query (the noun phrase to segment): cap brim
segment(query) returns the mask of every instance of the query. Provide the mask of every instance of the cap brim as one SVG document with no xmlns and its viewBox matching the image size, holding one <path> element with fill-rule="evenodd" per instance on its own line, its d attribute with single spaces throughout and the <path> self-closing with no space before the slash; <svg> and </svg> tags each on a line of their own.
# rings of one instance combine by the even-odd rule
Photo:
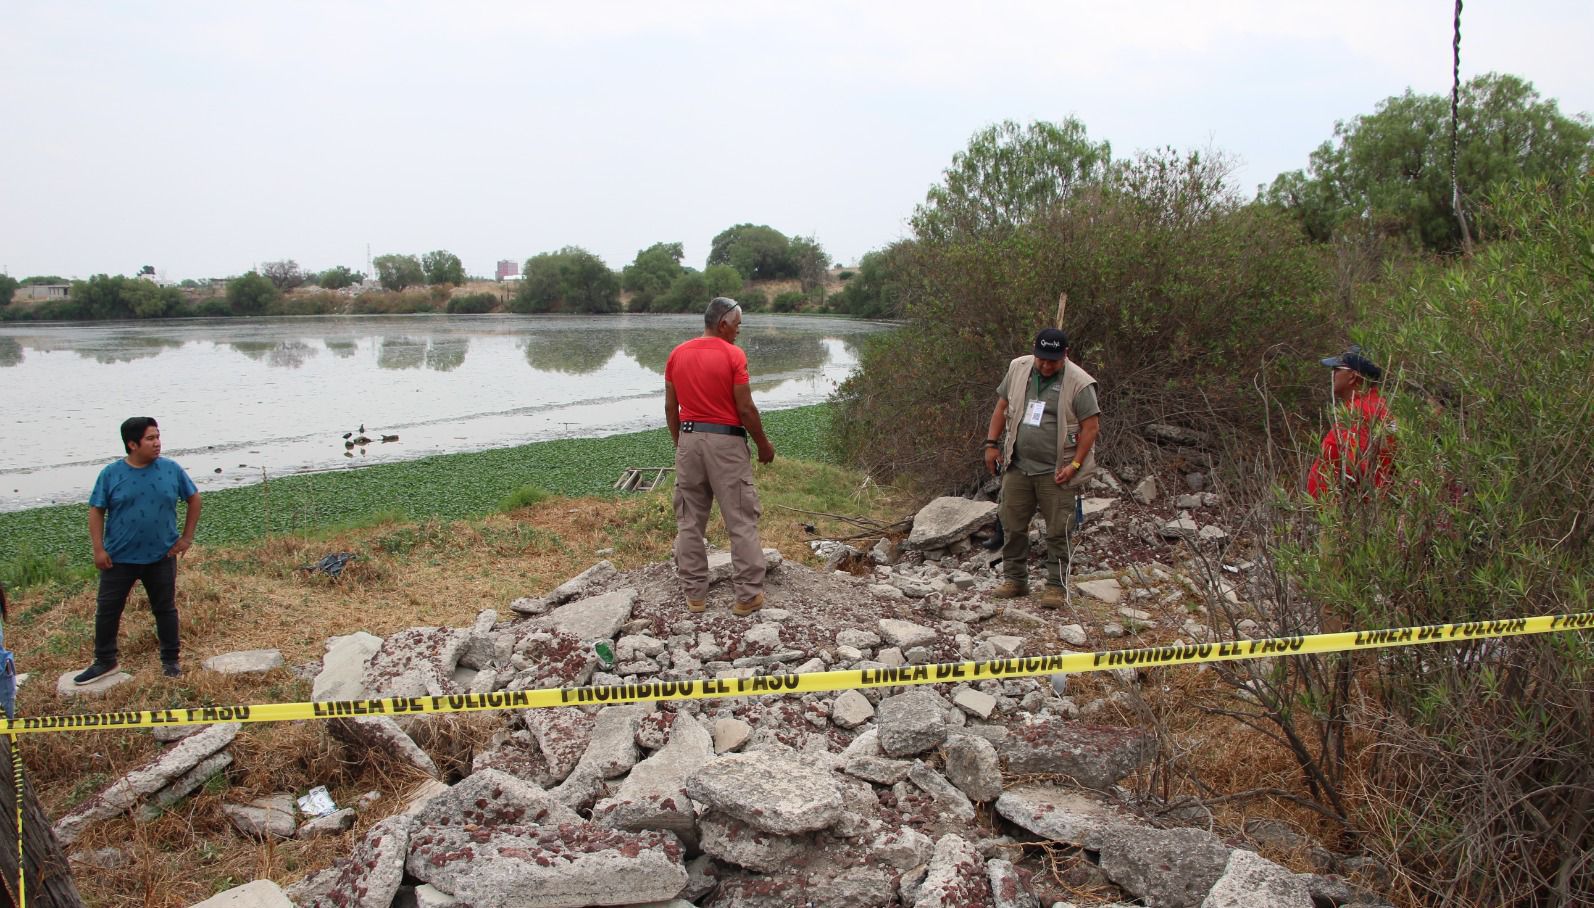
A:
<svg viewBox="0 0 1594 908">
<path fill-rule="evenodd" d="M 1333 357 L 1325 358 L 1320 361 L 1321 365 L 1328 368 L 1338 368 L 1346 365 L 1343 356 L 1337 356 Z"/>
<path fill-rule="evenodd" d="M 1034 353 L 1035 358 L 1051 361 L 1059 361 L 1064 359 L 1066 354 L 1062 353 L 1044 353 L 1038 351 Z"/>
</svg>

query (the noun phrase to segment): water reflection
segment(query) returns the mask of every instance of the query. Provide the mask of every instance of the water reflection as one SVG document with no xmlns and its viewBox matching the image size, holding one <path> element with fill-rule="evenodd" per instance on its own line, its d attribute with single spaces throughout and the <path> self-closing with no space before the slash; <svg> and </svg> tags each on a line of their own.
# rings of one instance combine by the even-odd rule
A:
<svg viewBox="0 0 1594 908">
<path fill-rule="evenodd" d="M 432 339 L 427 350 L 425 360 L 426 368 L 442 372 L 452 371 L 463 364 L 469 347 L 469 338 L 461 337 L 441 337 Z"/>
<path fill-rule="evenodd" d="M 620 348 L 620 339 L 614 332 L 563 331 L 551 334 L 533 334 L 523 340 L 523 349 L 527 363 L 535 369 L 578 375 L 591 374 L 603 368 Z"/>
<path fill-rule="evenodd" d="M 125 363 L 157 356 L 169 350 L 183 347 L 184 341 L 166 337 L 143 335 L 132 335 L 108 339 L 104 344 L 76 347 L 75 351 L 79 356 L 103 364 Z"/>
<path fill-rule="evenodd" d="M 267 354 L 266 362 L 272 367 L 300 368 L 305 364 L 306 360 L 318 354 L 318 350 L 301 341 L 291 341 L 278 344 Z"/>
<path fill-rule="evenodd" d="M 9 367 L 19 365 L 24 359 L 23 347 L 12 337 L 0 337 L 0 367 Z"/>
<path fill-rule="evenodd" d="M 328 338 L 323 340 L 323 345 L 338 358 L 347 358 L 355 355 L 358 346 L 354 341 Z"/>
<path fill-rule="evenodd" d="M 377 363 L 380 369 L 398 370 L 419 368 L 424 364 L 427 345 L 426 341 L 406 336 L 390 336 L 381 338 Z"/>
</svg>

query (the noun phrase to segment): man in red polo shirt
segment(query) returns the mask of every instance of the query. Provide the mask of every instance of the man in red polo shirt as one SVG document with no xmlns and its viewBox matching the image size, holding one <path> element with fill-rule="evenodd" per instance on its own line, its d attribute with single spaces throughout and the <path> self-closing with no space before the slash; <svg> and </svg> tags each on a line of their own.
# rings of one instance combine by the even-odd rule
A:
<svg viewBox="0 0 1594 908">
<path fill-rule="evenodd" d="M 1322 439 L 1319 456 L 1314 460 L 1308 473 L 1307 492 L 1314 498 L 1323 498 L 1338 490 L 1358 490 L 1364 495 L 1370 490 L 1387 488 L 1392 480 L 1394 461 L 1393 418 L 1378 388 L 1384 371 L 1363 354 L 1358 346 L 1352 345 L 1345 353 L 1321 360 L 1323 366 L 1332 370 L 1333 424 Z"/>
<path fill-rule="evenodd" d="M 764 605 L 763 583 L 767 567 L 756 527 L 762 512 L 754 485 L 746 437 L 750 434 L 757 445 L 759 463 L 772 463 L 776 452 L 765 434 L 750 392 L 746 353 L 735 346 L 743 312 L 736 301 L 722 297 L 713 299 L 705 312 L 705 334 L 674 348 L 665 368 L 665 416 L 676 447 L 674 506 L 678 531 L 673 553 L 689 611 L 704 612 L 708 594 L 708 565 L 703 534 L 713 502 L 718 501 L 731 542 L 735 603 L 732 614 L 740 617 L 753 614 Z"/>
</svg>

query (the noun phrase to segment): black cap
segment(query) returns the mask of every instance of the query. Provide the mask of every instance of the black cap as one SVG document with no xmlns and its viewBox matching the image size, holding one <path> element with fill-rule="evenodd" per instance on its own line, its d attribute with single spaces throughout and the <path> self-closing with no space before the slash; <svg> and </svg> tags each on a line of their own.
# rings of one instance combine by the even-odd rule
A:
<svg viewBox="0 0 1594 908">
<path fill-rule="evenodd" d="M 1347 368 L 1374 382 L 1381 380 L 1383 370 L 1366 357 L 1359 346 L 1353 344 L 1344 353 L 1321 360 L 1321 365 L 1330 368 Z"/>
<path fill-rule="evenodd" d="M 1062 330 L 1054 328 L 1047 328 L 1040 331 L 1036 337 L 1034 352 L 1035 358 L 1055 361 L 1063 359 L 1069 344 L 1067 336 Z"/>
</svg>

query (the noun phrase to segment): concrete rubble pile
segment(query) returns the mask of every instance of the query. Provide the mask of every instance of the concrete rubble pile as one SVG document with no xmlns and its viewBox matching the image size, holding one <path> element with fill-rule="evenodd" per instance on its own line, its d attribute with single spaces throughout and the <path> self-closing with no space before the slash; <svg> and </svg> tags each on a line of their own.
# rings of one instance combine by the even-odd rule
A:
<svg viewBox="0 0 1594 908">
<path fill-rule="evenodd" d="M 1039 908 L 1041 893 L 1058 894 L 1023 843 L 1041 843 L 1079 857 L 1093 887 L 1146 906 L 1353 906 L 1379 901 L 1335 876 L 1295 873 L 1255 853 L 1275 841 L 1154 824 L 1121 782 L 1157 757 L 1153 736 L 1112 722 L 1141 678 L 1126 668 L 1113 675 L 1106 694 L 1076 702 L 1062 679 L 1045 677 L 672 702 L 504 711 L 496 734 L 459 779 L 445 779 L 423 745 L 428 717 L 353 716 L 328 723 L 328 732 L 356 752 L 378 753 L 432 779 L 402 812 L 365 826 L 342 861 L 285 889 L 262 879 L 217 897 L 216 906 L 557 908 L 596 905 L 755 908 L 798 905 Z M 921 512 L 904 546 L 888 539 L 868 549 L 821 547 L 818 558 L 865 573 L 818 571 L 771 556 L 770 606 L 746 620 L 728 614 L 729 555 L 713 554 L 714 594 L 706 614 L 686 613 L 668 563 L 622 572 L 604 561 L 545 596 L 511 602 L 509 619 L 487 610 L 468 628 L 411 628 L 383 639 L 361 634 L 330 640 L 313 685 L 316 699 L 444 695 L 681 679 L 774 676 L 1049 654 L 1057 638 L 1084 649 L 1136 645 L 1109 642 L 1152 625 L 1175 628 L 1183 640 L 1215 640 L 1220 622 L 1195 620 L 1208 606 L 1243 610 L 1244 575 L 1203 583 L 1194 571 L 1154 562 L 1075 573 L 1076 612 L 1052 612 L 987 596 L 1000 579 L 994 554 L 978 544 L 995 520 L 994 504 L 942 498 Z M 117 782 L 61 820 L 56 830 L 70 843 L 88 824 L 202 782 L 222 768 L 236 725 L 216 725 L 176 744 L 149 767 Z M 226 807 L 242 835 L 280 837 L 346 831 L 362 813 L 298 822 L 290 796 Z M 1161 518 L 1132 503 L 1133 494 L 1107 475 L 1088 500 L 1082 562 L 1092 566 L 1091 534 L 1114 518 L 1141 523 L 1154 538 Z M 1221 545 L 1198 526 L 1184 546 Z M 593 642 L 611 643 L 613 664 L 599 664 Z M 1237 632 L 1262 637 L 1268 629 L 1253 619 Z"/>
</svg>

